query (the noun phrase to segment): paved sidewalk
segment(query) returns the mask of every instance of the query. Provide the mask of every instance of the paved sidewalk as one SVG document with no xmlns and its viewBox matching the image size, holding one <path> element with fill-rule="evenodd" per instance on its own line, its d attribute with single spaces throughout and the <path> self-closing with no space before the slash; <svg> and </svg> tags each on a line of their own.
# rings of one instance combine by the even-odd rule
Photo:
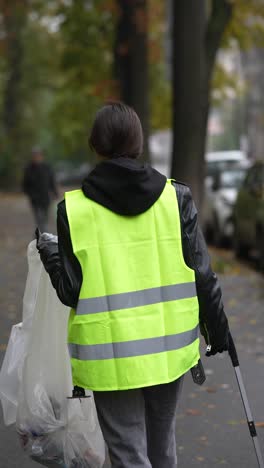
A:
<svg viewBox="0 0 264 468">
<path fill-rule="evenodd" d="M 211 358 L 203 358 L 207 379 L 206 383 L 201 387 L 194 385 L 189 375 L 185 379 L 183 394 L 178 413 L 177 432 L 179 468 L 201 467 L 205 468 L 223 466 L 235 468 L 258 468 L 234 374 L 229 358 L 226 354 Z M 233 335 L 236 342 L 241 364 L 241 369 L 245 382 L 254 417 L 257 424 L 259 437 L 264 453 L 264 412 L 263 397 L 264 375 L 264 277 L 244 266 L 224 275 L 219 275 L 222 286 L 225 305 Z M 26 248 L 33 235 L 34 227 L 33 220 L 26 200 L 22 197 L 0 194 L 0 207 L 1 225 L 0 250 L 0 365 L 2 361 L 12 325 L 21 321 L 22 301 L 26 277 Z M 4 427 L 1 408 L 0 411 L 0 468 L 32 468 L 41 466 L 27 459 L 21 450 L 14 429 Z M 54 210 L 51 228 L 54 233 Z M 202 342 L 202 354 L 205 346 Z"/>
</svg>

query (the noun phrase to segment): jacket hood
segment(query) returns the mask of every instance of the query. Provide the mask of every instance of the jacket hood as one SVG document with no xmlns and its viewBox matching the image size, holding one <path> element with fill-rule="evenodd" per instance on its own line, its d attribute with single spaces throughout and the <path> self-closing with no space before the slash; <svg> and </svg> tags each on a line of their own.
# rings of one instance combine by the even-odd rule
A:
<svg viewBox="0 0 264 468">
<path fill-rule="evenodd" d="M 166 177 L 147 164 L 137 160 L 123 157 L 119 157 L 99 163 L 84 180 L 82 186 L 83 193 L 89 198 L 116 213 L 123 215 L 136 215 L 144 212 L 152 206 L 160 196 L 166 184 Z"/>
</svg>

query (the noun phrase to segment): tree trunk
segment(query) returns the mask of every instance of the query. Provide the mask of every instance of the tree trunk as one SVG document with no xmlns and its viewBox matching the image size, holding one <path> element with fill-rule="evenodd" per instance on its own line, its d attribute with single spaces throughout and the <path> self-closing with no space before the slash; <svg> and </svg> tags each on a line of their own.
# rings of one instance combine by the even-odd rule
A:
<svg viewBox="0 0 264 468">
<path fill-rule="evenodd" d="M 114 49 L 115 63 L 114 75 L 118 83 L 120 99 L 135 109 L 141 121 L 144 135 L 144 157 L 148 160 L 149 114 L 148 72 L 147 29 L 147 0 L 117 0 L 119 8 L 119 17 L 117 25 L 115 47 Z"/>
<path fill-rule="evenodd" d="M 204 163 L 204 158 L 209 108 L 211 78 L 215 62 L 216 55 L 225 28 L 232 14 L 232 5 L 226 0 L 213 0 L 209 19 L 207 19 L 207 0 L 178 0 L 173 3 L 173 134 L 173 149 L 171 171 L 171 177 L 187 183 L 191 187 L 196 205 L 201 208 L 203 197 Z"/>
<path fill-rule="evenodd" d="M 205 53 L 203 45 L 206 25 L 206 0 L 178 0 L 173 3 L 173 44 L 174 48 L 173 59 L 173 152 L 171 172 L 171 176 L 190 185 L 196 202 L 199 206 L 201 199 L 201 189 L 203 177 L 203 167 L 201 155 L 204 149 L 204 127 L 207 116 L 208 106 L 204 88 L 205 78 Z"/>
<path fill-rule="evenodd" d="M 26 8 L 27 4 L 27 0 L 16 0 L 11 3 L 9 0 L 1 1 L 5 39 L 4 37 L 6 65 L 7 72 L 6 75 L 6 82 L 4 91 L 3 110 L 2 116 L 3 120 L 5 147 L 4 151 L 6 152 L 9 158 L 9 164 L 12 170 L 12 178 L 16 183 L 20 177 L 23 164 L 23 158 L 21 158 L 22 134 L 21 128 L 23 120 L 22 92 L 21 87 L 23 75 L 22 72 L 24 51 L 23 42 L 23 33 L 26 22 L 27 14 Z"/>
</svg>

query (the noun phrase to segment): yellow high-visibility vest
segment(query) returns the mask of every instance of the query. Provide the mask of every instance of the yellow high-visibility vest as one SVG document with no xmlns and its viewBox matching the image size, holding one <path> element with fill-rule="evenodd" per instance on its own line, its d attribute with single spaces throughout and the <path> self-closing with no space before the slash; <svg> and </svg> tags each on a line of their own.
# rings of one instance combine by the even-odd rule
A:
<svg viewBox="0 0 264 468">
<path fill-rule="evenodd" d="M 86 197 L 81 190 L 66 192 L 65 196 L 67 213 L 73 250 L 81 266 L 83 278 L 77 309 L 70 312 L 68 339 L 74 385 L 99 391 L 131 389 L 171 382 L 177 379 L 197 363 L 199 358 L 199 342 L 198 331 L 199 317 L 194 271 L 185 264 L 182 251 L 181 229 L 178 205 L 175 189 L 168 180 L 161 196 L 147 212 L 134 216 L 124 216 L 117 214 Z"/>
</svg>

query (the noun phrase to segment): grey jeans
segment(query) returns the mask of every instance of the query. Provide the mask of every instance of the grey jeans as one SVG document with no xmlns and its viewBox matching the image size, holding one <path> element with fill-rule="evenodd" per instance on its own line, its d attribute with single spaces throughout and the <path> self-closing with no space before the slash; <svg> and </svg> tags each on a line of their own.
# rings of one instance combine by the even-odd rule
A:
<svg viewBox="0 0 264 468">
<path fill-rule="evenodd" d="M 109 452 L 112 468 L 177 468 L 176 443 L 175 435 L 176 427 L 176 408 L 180 395 L 183 381 L 183 377 L 171 383 L 138 389 L 122 391 L 94 392 L 94 396 L 100 424 Z"/>
</svg>

